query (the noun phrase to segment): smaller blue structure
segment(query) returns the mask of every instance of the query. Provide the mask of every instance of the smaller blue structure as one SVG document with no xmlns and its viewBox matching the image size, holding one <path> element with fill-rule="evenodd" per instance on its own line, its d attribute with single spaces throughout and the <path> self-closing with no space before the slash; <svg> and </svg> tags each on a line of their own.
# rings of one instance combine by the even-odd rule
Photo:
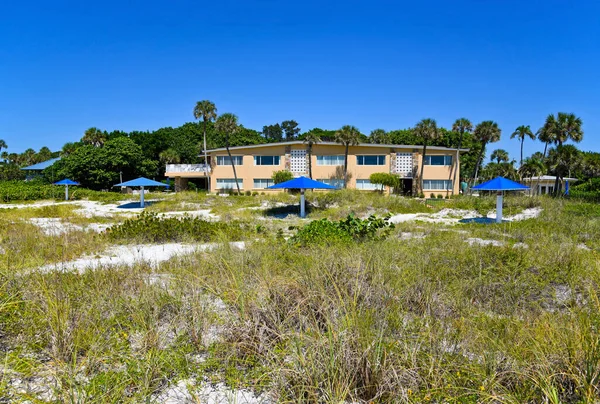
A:
<svg viewBox="0 0 600 404">
<path fill-rule="evenodd" d="M 69 185 L 74 186 L 81 185 L 77 182 L 69 179 L 64 179 L 54 183 L 53 185 L 64 185 L 65 187 L 65 200 L 68 201 L 69 199 Z"/>
<path fill-rule="evenodd" d="M 305 217 L 305 189 L 330 189 L 334 190 L 338 188 L 331 185 L 316 181 L 306 177 L 301 176 L 297 178 L 270 186 L 268 189 L 300 189 L 301 193 L 300 208 L 300 217 L 303 218 Z"/>
<path fill-rule="evenodd" d="M 503 177 L 497 177 L 493 179 L 473 187 L 471 188 L 475 190 L 488 191 L 497 191 L 496 216 L 496 222 L 500 224 L 502 220 L 503 198 L 503 191 L 522 191 L 529 190 L 529 187 L 505 178 Z"/>
<path fill-rule="evenodd" d="M 144 187 L 154 187 L 158 186 L 163 187 L 167 187 L 167 185 L 163 183 L 145 178 L 141 177 L 134 180 L 127 181 L 113 186 L 132 187 L 140 187 L 140 207 L 143 208 L 145 203 L 144 199 Z"/>
</svg>

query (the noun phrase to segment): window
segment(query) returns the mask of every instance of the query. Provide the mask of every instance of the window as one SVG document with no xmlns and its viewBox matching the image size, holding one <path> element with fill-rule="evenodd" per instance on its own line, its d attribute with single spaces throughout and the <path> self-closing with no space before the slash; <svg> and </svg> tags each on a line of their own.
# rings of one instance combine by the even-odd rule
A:
<svg viewBox="0 0 600 404">
<path fill-rule="evenodd" d="M 385 155 L 357 155 L 357 165 L 385 165 Z"/>
<path fill-rule="evenodd" d="M 279 165 L 280 163 L 280 156 L 254 156 L 254 164 L 258 166 L 259 165 Z"/>
<path fill-rule="evenodd" d="M 451 166 L 452 164 L 452 156 L 450 155 L 426 155 L 425 158 L 425 165 L 444 166 Z"/>
<path fill-rule="evenodd" d="M 424 190 L 451 190 L 452 188 L 452 180 L 424 180 L 423 182 L 423 186 Z"/>
<path fill-rule="evenodd" d="M 357 179 L 356 188 L 362 190 L 381 190 L 383 189 L 383 185 L 379 184 L 372 184 L 369 179 Z"/>
<path fill-rule="evenodd" d="M 343 165 L 344 163 L 344 156 L 342 155 L 317 155 L 317 165 L 320 166 L 336 166 Z"/>
<path fill-rule="evenodd" d="M 217 179 L 217 189 L 237 189 L 236 185 L 235 184 L 235 179 L 231 178 L 232 179 Z M 243 187 L 243 180 L 239 178 L 238 179 L 238 183 L 241 190 Z"/>
<path fill-rule="evenodd" d="M 271 178 L 263 179 L 256 179 L 255 177 L 253 184 L 253 188 L 256 189 L 264 189 L 275 184 Z"/>
<path fill-rule="evenodd" d="M 344 180 L 342 179 L 318 179 L 318 181 L 322 182 L 329 185 L 333 186 L 340 189 L 343 188 Z"/>
<path fill-rule="evenodd" d="M 230 156 L 217 156 L 217 165 L 221 166 L 230 165 L 231 165 L 231 161 L 229 157 Z M 234 165 L 242 165 L 243 163 L 243 156 L 232 156 L 231 158 L 233 161 Z"/>
</svg>

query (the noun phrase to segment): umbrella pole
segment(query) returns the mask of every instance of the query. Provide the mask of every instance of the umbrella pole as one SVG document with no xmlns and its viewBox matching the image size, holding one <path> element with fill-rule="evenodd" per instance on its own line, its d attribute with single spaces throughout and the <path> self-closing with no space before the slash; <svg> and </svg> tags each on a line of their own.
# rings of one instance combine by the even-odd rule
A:
<svg viewBox="0 0 600 404">
<path fill-rule="evenodd" d="M 144 188 L 145 187 L 141 186 L 140 195 L 140 207 L 143 208 L 144 208 Z"/>
<path fill-rule="evenodd" d="M 503 198 L 503 196 L 502 191 L 498 191 L 497 194 L 496 213 L 497 211 L 496 219 L 496 223 L 501 223 L 502 221 Z"/>
<path fill-rule="evenodd" d="M 69 189 L 67 184 L 65 187 L 65 200 L 68 201 L 69 199 Z"/>
<path fill-rule="evenodd" d="M 300 217 L 303 218 L 305 217 L 305 190 L 303 189 L 301 189 L 300 204 Z"/>
</svg>

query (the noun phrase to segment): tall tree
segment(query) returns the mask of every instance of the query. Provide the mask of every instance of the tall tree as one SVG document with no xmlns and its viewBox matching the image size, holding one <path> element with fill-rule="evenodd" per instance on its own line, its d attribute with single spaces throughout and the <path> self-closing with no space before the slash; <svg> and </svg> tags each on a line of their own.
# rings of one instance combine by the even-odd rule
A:
<svg viewBox="0 0 600 404">
<path fill-rule="evenodd" d="M 262 130 L 263 135 L 268 142 L 281 142 L 283 139 L 283 130 L 281 126 L 277 123 L 273 125 L 263 126 L 263 132 Z"/>
<path fill-rule="evenodd" d="M 457 174 L 459 170 L 460 150 L 462 147 L 465 133 L 471 133 L 473 129 L 473 126 L 469 119 L 465 118 L 459 118 L 453 123 L 452 127 L 452 131 L 458 133 L 458 138 L 454 168 L 454 170 L 451 169 L 449 179 L 452 179 L 452 195 L 454 195 L 454 186 L 457 180 Z"/>
<path fill-rule="evenodd" d="M 195 119 L 203 119 L 203 147 L 204 153 L 205 175 L 207 179 L 207 187 L 210 191 L 210 181 L 208 165 L 207 144 L 206 131 L 207 127 L 207 123 L 216 119 L 217 117 L 217 109 L 214 103 L 208 100 L 203 100 L 197 102 L 194 108 L 193 112 Z"/>
<path fill-rule="evenodd" d="M 425 161 L 427 146 L 440 137 L 440 131 L 435 120 L 430 118 L 425 118 L 427 119 L 423 119 L 415 125 L 414 132 L 423 142 L 423 146 L 421 160 L 421 166 L 419 180 L 420 192 L 424 192 L 423 178 Z"/>
<path fill-rule="evenodd" d="M 300 133 L 300 129 L 297 122 L 293 120 L 287 120 L 282 122 L 281 127 L 283 130 L 285 134 L 285 138 L 287 141 L 291 141 L 295 139 L 298 135 Z"/>
<path fill-rule="evenodd" d="M 5 141 L 2 139 L 0 139 L 0 152 L 3 149 L 7 149 L 7 145 Z"/>
<path fill-rule="evenodd" d="M 525 159 L 520 167 L 518 171 L 521 178 L 530 178 L 532 183 L 534 177 L 538 177 L 538 182 L 535 186 L 533 191 L 536 195 L 538 193 L 539 183 L 539 177 L 543 174 L 546 168 L 540 154 L 540 156 L 534 155 Z"/>
<path fill-rule="evenodd" d="M 162 163 L 165 164 L 176 164 L 180 162 L 181 161 L 180 157 L 176 151 L 176 150 L 170 148 L 163 151 L 159 154 L 159 158 Z"/>
<path fill-rule="evenodd" d="M 358 145 L 360 137 L 360 131 L 354 126 L 346 125 L 336 132 L 335 137 L 336 142 L 341 143 L 345 147 L 344 170 L 344 188 L 347 188 L 348 174 L 348 160 L 349 146 L 353 146 Z"/>
<path fill-rule="evenodd" d="M 529 125 L 525 126 L 526 125 L 522 125 L 517 127 L 515 131 L 511 134 L 511 139 L 518 138 L 520 142 L 520 167 L 523 163 L 523 147 L 525 138 L 527 137 L 533 140 L 536 138 Z"/>
<path fill-rule="evenodd" d="M 570 177 L 572 171 L 576 169 L 581 164 L 583 157 L 581 152 L 573 145 L 559 145 L 555 148 L 550 150 L 548 156 L 549 167 L 556 177 L 557 181 L 554 191 L 555 195 L 560 195 L 562 188 L 562 180 L 565 176 Z"/>
<path fill-rule="evenodd" d="M 48 160 L 52 158 L 52 153 L 50 149 L 45 146 L 41 148 L 37 154 L 37 158 L 35 159 L 39 162 L 43 162 Z"/>
<path fill-rule="evenodd" d="M 239 129 L 237 116 L 231 113 L 224 113 L 217 118 L 215 125 L 216 130 L 221 133 L 224 137 L 226 150 L 229 157 L 233 172 L 235 182 L 237 188 L 238 194 L 242 194 L 239 186 L 235 164 L 230 151 L 230 137 L 238 131 Z"/>
<path fill-rule="evenodd" d="M 483 121 L 476 126 L 474 131 L 474 135 L 476 139 L 481 145 L 481 149 L 480 153 L 475 170 L 473 178 L 473 185 L 477 180 L 480 166 L 483 160 L 484 155 L 487 144 L 496 142 L 500 140 L 501 130 L 496 122 L 490 121 Z"/>
<path fill-rule="evenodd" d="M 382 129 L 376 129 L 372 131 L 371 132 L 369 136 L 369 143 L 378 144 L 390 144 L 390 137 L 386 131 Z"/>
<path fill-rule="evenodd" d="M 492 152 L 491 157 L 490 155 L 491 160 L 496 160 L 496 163 L 499 164 L 502 162 L 506 162 L 505 163 L 509 161 L 509 155 L 507 151 L 503 149 L 497 149 Z"/>
<path fill-rule="evenodd" d="M 95 147 L 102 147 L 106 140 L 106 135 L 101 131 L 95 127 L 91 127 L 84 132 L 84 135 L 81 140 L 85 144 L 89 144 Z"/>
<path fill-rule="evenodd" d="M 321 142 L 321 139 L 318 131 L 311 130 L 304 135 L 304 143 L 307 144 L 308 160 L 309 172 L 309 176 L 312 180 L 312 149 L 314 144 Z"/>
<path fill-rule="evenodd" d="M 61 151 L 61 157 L 65 157 L 69 155 L 74 152 L 77 148 L 77 143 L 73 142 L 68 142 L 64 144 Z"/>
</svg>

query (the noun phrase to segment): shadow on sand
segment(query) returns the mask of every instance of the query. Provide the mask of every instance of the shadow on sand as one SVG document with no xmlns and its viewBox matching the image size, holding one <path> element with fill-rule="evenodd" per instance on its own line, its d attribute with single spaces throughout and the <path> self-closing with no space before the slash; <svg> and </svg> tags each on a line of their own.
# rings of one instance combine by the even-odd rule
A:
<svg viewBox="0 0 600 404">
<path fill-rule="evenodd" d="M 129 203 L 128 203 L 118 206 L 119 209 L 141 209 L 140 202 L 131 202 Z M 154 203 L 155 202 L 146 201 L 144 205 L 144 207 L 147 207 Z"/>
<path fill-rule="evenodd" d="M 468 218 L 459 220 L 459 223 L 467 224 L 467 223 L 488 224 L 496 224 L 496 219 L 494 218 L 480 217 L 476 218 Z M 508 221 L 503 219 L 502 223 L 508 223 Z"/>
<path fill-rule="evenodd" d="M 264 216 L 277 219 L 284 219 L 290 215 L 300 217 L 300 206 L 297 204 L 293 204 L 291 205 L 281 206 L 269 208 L 264 210 L 263 213 Z M 308 215 L 313 212 L 319 210 L 319 209 L 307 203 L 306 206 L 306 214 Z"/>
</svg>

